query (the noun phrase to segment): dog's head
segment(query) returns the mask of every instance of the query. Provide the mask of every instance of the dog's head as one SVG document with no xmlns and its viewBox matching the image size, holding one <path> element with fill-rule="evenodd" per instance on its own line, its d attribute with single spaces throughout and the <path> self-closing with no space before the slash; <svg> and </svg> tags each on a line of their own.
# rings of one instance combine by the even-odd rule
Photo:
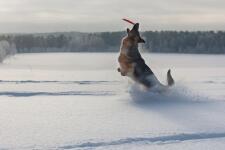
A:
<svg viewBox="0 0 225 150">
<path fill-rule="evenodd" d="M 136 23 L 133 27 L 131 31 L 128 27 L 127 29 L 127 33 L 129 38 L 132 38 L 135 42 L 140 43 L 145 43 L 145 40 L 140 37 L 139 28 L 139 23 Z"/>
</svg>

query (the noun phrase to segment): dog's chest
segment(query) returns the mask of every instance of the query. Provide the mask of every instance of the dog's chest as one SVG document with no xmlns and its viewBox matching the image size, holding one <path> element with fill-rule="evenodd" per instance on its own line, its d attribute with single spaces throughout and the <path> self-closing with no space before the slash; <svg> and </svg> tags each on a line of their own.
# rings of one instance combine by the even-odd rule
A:
<svg viewBox="0 0 225 150">
<path fill-rule="evenodd" d="M 129 68 L 132 67 L 132 63 L 131 60 L 127 57 L 128 56 L 124 54 L 122 53 L 121 53 L 118 59 L 119 63 L 124 67 L 125 67 Z"/>
</svg>

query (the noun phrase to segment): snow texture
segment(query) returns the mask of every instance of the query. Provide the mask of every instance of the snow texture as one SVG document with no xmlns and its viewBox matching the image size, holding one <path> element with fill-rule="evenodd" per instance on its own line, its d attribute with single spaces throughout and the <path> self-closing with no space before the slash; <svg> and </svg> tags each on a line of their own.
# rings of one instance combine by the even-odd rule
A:
<svg viewBox="0 0 225 150">
<path fill-rule="evenodd" d="M 122 149 L 141 150 L 145 149 L 159 150 L 166 149 L 170 150 L 183 149 L 187 150 L 198 149 L 225 149 L 225 55 L 199 55 L 165 54 L 143 54 L 145 59 L 161 82 L 166 84 L 166 72 L 170 68 L 176 84 L 164 92 L 159 92 L 158 89 L 154 88 L 147 91 L 126 78 L 121 76 L 117 71 L 117 54 L 109 53 L 47 53 L 43 54 L 18 54 L 6 59 L 0 66 L 0 149 L 95 149 Z"/>
</svg>

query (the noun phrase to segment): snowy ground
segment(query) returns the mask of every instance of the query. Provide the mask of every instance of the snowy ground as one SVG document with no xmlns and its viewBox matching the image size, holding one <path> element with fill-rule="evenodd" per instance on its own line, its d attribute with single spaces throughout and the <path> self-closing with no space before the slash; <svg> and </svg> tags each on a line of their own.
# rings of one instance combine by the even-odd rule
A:
<svg viewBox="0 0 225 150">
<path fill-rule="evenodd" d="M 176 82 L 175 86 L 165 93 L 161 94 L 153 92 L 144 92 L 125 78 L 121 76 L 116 70 L 117 66 L 117 54 L 85 53 L 58 53 L 56 54 L 20 54 L 6 60 L 0 66 L 0 149 L 114 149 L 126 149 L 141 150 L 146 149 L 151 150 L 172 149 L 170 150 L 191 149 L 225 149 L 225 55 L 211 55 L 143 54 L 146 60 L 160 80 L 164 83 L 165 81 L 167 69 L 171 68 Z"/>
</svg>

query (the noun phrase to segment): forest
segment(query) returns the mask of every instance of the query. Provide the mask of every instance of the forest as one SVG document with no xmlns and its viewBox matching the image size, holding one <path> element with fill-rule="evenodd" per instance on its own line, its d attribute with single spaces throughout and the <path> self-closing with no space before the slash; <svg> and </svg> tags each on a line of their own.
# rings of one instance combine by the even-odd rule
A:
<svg viewBox="0 0 225 150">
<path fill-rule="evenodd" d="M 16 50 L 18 54 L 19 53 L 29 53 L 52 52 L 118 52 L 119 50 L 121 38 L 127 34 L 124 32 L 105 32 L 91 33 L 69 32 L 59 32 L 55 33 L 45 33 L 23 34 L 0 34 L 0 49 L 10 49 L 11 53 L 15 53 Z M 200 53 L 221 54 L 225 54 L 225 31 L 197 31 L 193 32 L 187 31 L 146 31 L 141 33 L 141 36 L 145 39 L 146 43 L 141 45 L 141 48 L 148 52 L 169 53 Z"/>
</svg>

